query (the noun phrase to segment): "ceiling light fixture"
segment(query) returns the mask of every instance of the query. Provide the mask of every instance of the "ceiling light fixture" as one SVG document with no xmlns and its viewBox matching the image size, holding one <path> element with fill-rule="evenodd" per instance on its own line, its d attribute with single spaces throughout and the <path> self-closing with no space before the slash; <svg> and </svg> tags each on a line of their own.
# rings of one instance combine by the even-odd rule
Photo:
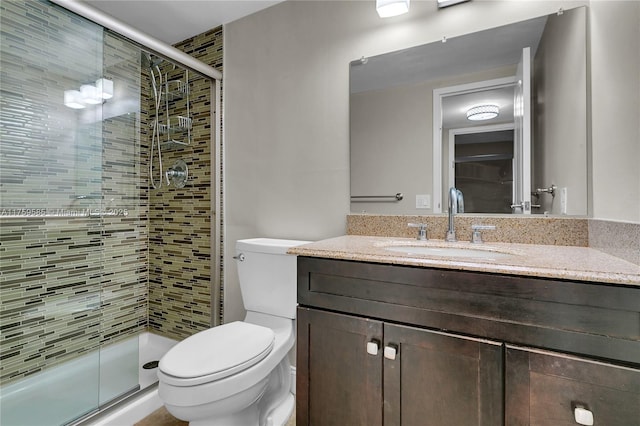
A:
<svg viewBox="0 0 640 426">
<path fill-rule="evenodd" d="M 410 0 L 376 0 L 376 8 L 378 15 L 382 18 L 397 16 L 408 12 L 409 10 Z"/>
<path fill-rule="evenodd" d="M 488 120 L 495 118 L 499 115 L 499 107 L 496 105 L 489 104 L 487 105 L 481 105 L 475 106 L 471 108 L 467 111 L 467 119 L 474 121 Z"/>
<path fill-rule="evenodd" d="M 438 6 L 438 8 L 442 8 L 446 7 L 465 2 L 469 1 L 471 0 L 437 0 Z"/>
</svg>

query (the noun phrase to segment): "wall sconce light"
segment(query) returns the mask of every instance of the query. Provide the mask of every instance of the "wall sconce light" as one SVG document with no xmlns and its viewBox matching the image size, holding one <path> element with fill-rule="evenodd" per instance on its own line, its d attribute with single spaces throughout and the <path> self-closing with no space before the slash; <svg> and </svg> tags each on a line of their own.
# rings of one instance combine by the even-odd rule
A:
<svg viewBox="0 0 640 426">
<path fill-rule="evenodd" d="M 376 8 L 378 15 L 382 18 L 397 16 L 409 12 L 410 0 L 376 0 Z"/>
<path fill-rule="evenodd" d="M 70 108 L 77 109 L 85 108 L 88 105 L 94 105 L 101 104 L 106 100 L 112 98 L 114 93 L 114 81 L 103 78 L 96 80 L 95 85 L 91 84 L 83 84 L 80 88 L 80 90 L 64 90 L 64 105 Z"/>
<path fill-rule="evenodd" d="M 467 112 L 467 120 L 477 121 L 488 120 L 495 118 L 499 115 L 499 107 L 496 105 L 490 105 L 480 105 L 470 108 Z"/>
<path fill-rule="evenodd" d="M 82 103 L 82 97 L 80 91 L 76 90 L 64 90 L 64 105 L 70 108 L 75 109 L 80 109 L 85 108 L 85 104 Z"/>
<path fill-rule="evenodd" d="M 446 7 L 465 2 L 469 1 L 471 0 L 437 0 L 438 6 L 438 8 L 442 8 Z"/>
</svg>

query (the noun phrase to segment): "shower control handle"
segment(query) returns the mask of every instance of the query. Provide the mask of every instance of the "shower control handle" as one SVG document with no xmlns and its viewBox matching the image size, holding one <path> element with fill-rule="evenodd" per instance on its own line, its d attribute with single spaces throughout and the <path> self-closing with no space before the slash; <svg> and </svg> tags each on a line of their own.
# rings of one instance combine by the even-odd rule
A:
<svg viewBox="0 0 640 426">
<path fill-rule="evenodd" d="M 188 166 L 183 160 L 179 159 L 165 172 L 165 174 L 167 185 L 173 184 L 175 188 L 184 188 L 187 182 L 188 178 Z"/>
<path fill-rule="evenodd" d="M 240 253 L 236 256 L 233 256 L 233 259 L 241 261 L 244 261 L 245 259 L 245 257 L 244 253 Z"/>
</svg>

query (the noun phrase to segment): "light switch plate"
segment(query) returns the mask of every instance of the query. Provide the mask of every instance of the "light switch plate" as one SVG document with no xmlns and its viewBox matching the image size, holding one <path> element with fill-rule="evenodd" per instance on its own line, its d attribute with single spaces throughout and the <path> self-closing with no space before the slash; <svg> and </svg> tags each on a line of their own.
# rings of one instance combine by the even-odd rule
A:
<svg viewBox="0 0 640 426">
<path fill-rule="evenodd" d="M 430 198 L 430 194 L 419 194 L 417 195 L 416 196 L 416 209 L 427 209 L 431 208 Z"/>
</svg>

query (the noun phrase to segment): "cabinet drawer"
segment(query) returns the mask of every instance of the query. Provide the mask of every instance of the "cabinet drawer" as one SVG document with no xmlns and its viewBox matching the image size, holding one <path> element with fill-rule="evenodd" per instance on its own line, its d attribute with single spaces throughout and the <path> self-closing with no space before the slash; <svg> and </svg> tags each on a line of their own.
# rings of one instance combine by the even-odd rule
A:
<svg viewBox="0 0 640 426">
<path fill-rule="evenodd" d="M 581 282 L 555 280 L 495 274 L 314 258 L 298 257 L 298 301 L 302 305 L 444 330 L 526 346 L 541 347 L 568 353 L 576 353 L 640 366 L 640 288 Z"/>
<path fill-rule="evenodd" d="M 506 424 L 510 426 L 526 425 L 537 426 L 575 426 L 574 409 L 579 406 L 592 413 L 594 425 L 618 426 L 640 426 L 640 370 L 613 365 L 551 352 L 511 346 L 506 347 L 506 375 L 505 379 L 506 411 Z"/>
</svg>

